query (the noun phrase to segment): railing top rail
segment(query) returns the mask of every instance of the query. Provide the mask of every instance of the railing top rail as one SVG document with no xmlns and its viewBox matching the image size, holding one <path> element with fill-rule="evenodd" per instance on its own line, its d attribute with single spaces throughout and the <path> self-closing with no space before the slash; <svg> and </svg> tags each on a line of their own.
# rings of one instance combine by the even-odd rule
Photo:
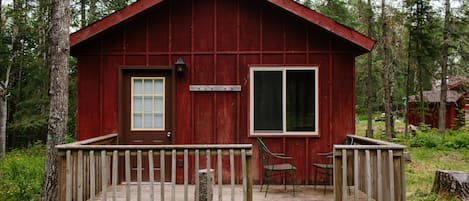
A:
<svg viewBox="0 0 469 201">
<path fill-rule="evenodd" d="M 252 149 L 252 144 L 199 144 L 177 145 L 85 145 L 70 143 L 72 144 L 57 145 L 56 147 L 59 151 L 68 150 L 159 150 L 166 149 L 170 150 L 175 149 L 189 149 L 187 150 L 203 149 Z"/>
<path fill-rule="evenodd" d="M 334 149 L 337 150 L 341 150 L 345 149 L 352 150 L 366 150 L 364 149 L 373 150 L 379 150 L 377 149 L 386 150 L 402 150 L 406 148 L 405 146 L 401 145 L 334 145 Z"/>
<path fill-rule="evenodd" d="M 64 145 L 71 146 L 87 145 L 100 142 L 114 138 L 115 138 L 119 135 L 116 133 L 112 133 L 114 134 L 109 134 L 102 136 L 92 138 L 84 140 L 74 142 L 62 145 L 58 145 L 57 147 L 62 146 L 66 146 Z"/>
<path fill-rule="evenodd" d="M 354 142 L 361 143 L 365 142 L 367 146 L 368 145 L 372 145 L 387 146 L 399 148 L 405 148 L 405 146 L 393 143 L 380 140 L 364 137 L 356 135 L 347 135 L 347 138 L 349 138 L 353 139 Z"/>
</svg>

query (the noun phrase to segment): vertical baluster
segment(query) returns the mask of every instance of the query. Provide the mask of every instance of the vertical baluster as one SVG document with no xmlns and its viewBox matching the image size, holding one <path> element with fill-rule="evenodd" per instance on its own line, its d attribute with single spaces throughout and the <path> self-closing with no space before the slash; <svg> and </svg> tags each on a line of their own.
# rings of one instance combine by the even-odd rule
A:
<svg viewBox="0 0 469 201">
<path fill-rule="evenodd" d="M 186 148 L 184 151 L 184 201 L 188 201 L 188 176 L 189 178 L 188 173 L 188 151 Z"/>
<path fill-rule="evenodd" d="M 366 174 L 367 192 L 367 200 L 370 201 L 371 201 L 372 193 L 372 184 L 371 179 L 372 181 L 371 174 L 371 165 L 370 156 L 370 152 L 367 148 L 367 150 L 365 150 L 366 164 Z"/>
<path fill-rule="evenodd" d="M 95 176 L 95 157 L 94 152 L 92 149 L 89 153 L 90 163 L 90 169 L 89 167 L 90 173 L 90 201 L 94 201 L 95 199 L 95 187 L 96 183 Z"/>
<path fill-rule="evenodd" d="M 347 192 L 346 194 L 348 182 L 347 179 L 347 171 L 348 167 L 347 162 L 347 151 L 346 149 L 342 149 L 342 183 L 342 192 L 343 192 L 342 196 L 342 200 L 347 200 Z"/>
<path fill-rule="evenodd" d="M 230 171 L 231 187 L 231 201 L 234 201 L 235 199 L 235 176 L 234 159 L 234 150 L 232 149 L 230 149 Z"/>
<path fill-rule="evenodd" d="M 210 181 L 211 173 L 211 153 L 210 149 L 207 149 L 206 152 L 206 166 L 207 172 L 206 177 L 207 185 L 211 185 Z M 210 196 L 208 196 L 208 201 L 212 201 L 212 197 Z M 209 195 L 214 192 L 208 192 Z M 213 188 L 208 188 L 211 189 Z"/>
<path fill-rule="evenodd" d="M 382 152 L 379 148 L 377 151 L 377 196 L 378 200 L 383 200 L 383 190 L 382 186 L 383 182 L 382 178 Z"/>
<path fill-rule="evenodd" d="M 119 151 L 115 150 L 113 152 L 113 156 L 112 173 L 112 197 L 113 201 L 116 201 L 117 182 L 118 176 L 118 152 Z"/>
<path fill-rule="evenodd" d="M 246 201 L 247 201 L 247 176 L 246 153 L 245 149 L 242 149 L 241 151 L 242 165 L 243 185 L 243 200 Z"/>
<path fill-rule="evenodd" d="M 71 162 L 71 151 L 69 150 L 67 150 L 66 155 L 66 201 L 72 201 L 72 178 L 71 171 L 72 167 Z"/>
<path fill-rule="evenodd" d="M 175 197 L 176 193 L 175 194 L 176 180 L 176 149 L 173 149 L 172 152 L 172 162 L 171 167 L 172 165 L 171 174 L 171 200 L 174 201 L 175 201 Z"/>
<path fill-rule="evenodd" d="M 160 150 L 160 175 L 161 191 L 160 190 L 161 201 L 163 201 L 165 196 L 165 192 L 164 188 L 165 182 L 165 150 Z"/>
<path fill-rule="evenodd" d="M 199 151 L 197 148 L 195 151 L 195 181 L 196 185 L 195 189 L 196 187 L 195 193 L 196 191 L 195 196 L 196 196 L 195 200 L 198 201 L 199 201 L 199 188 L 200 184 L 199 177 Z"/>
<path fill-rule="evenodd" d="M 218 193 L 219 201 L 222 201 L 222 187 L 223 183 L 222 178 L 222 171 L 223 173 L 222 166 L 222 150 L 220 149 L 218 149 L 217 152 L 218 169 Z"/>
<path fill-rule="evenodd" d="M 102 184 L 101 188 L 102 192 L 102 197 L 103 201 L 106 201 L 107 199 L 107 165 L 106 152 L 107 151 L 103 150 L 101 152 L 101 173 L 102 179 L 101 184 Z"/>
<path fill-rule="evenodd" d="M 142 152 L 143 151 L 139 150 L 137 152 L 137 200 L 140 201 L 141 201 L 142 189 L 141 185 L 142 183 Z"/>
<path fill-rule="evenodd" d="M 354 200 L 357 201 L 358 201 L 359 189 L 359 172 L 358 167 L 359 169 L 359 158 L 358 151 L 356 148 L 354 151 Z"/>
<path fill-rule="evenodd" d="M 126 189 L 126 201 L 130 201 L 130 191 L 131 173 L 131 167 L 130 152 L 131 151 L 127 150 L 125 152 L 125 171 Z"/>
<path fill-rule="evenodd" d="M 77 160 L 77 200 L 79 201 L 83 201 L 83 151 L 81 150 L 78 151 Z"/>
<path fill-rule="evenodd" d="M 389 174 L 390 196 L 390 201 L 394 201 L 395 199 L 394 188 L 395 190 L 394 183 L 394 167 L 393 154 L 393 150 L 388 150 L 389 170 Z"/>
<path fill-rule="evenodd" d="M 153 201 L 154 201 L 154 165 L 153 150 L 149 150 L 148 155 L 149 167 L 149 171 L 150 189 L 150 200 Z"/>
</svg>

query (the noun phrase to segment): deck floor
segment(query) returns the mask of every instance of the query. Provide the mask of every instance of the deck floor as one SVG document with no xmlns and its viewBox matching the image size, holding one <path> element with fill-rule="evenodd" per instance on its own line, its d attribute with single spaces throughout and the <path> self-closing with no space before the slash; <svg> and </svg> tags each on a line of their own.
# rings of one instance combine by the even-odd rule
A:
<svg viewBox="0 0 469 201">
<path fill-rule="evenodd" d="M 265 186 L 262 192 L 259 192 L 260 186 L 256 185 L 253 188 L 253 200 L 256 201 L 311 201 L 332 201 L 333 197 L 332 186 L 328 186 L 324 195 L 323 186 L 318 186 L 316 191 L 313 186 L 307 186 L 301 185 L 295 186 L 295 196 L 293 196 L 291 185 L 287 186 L 287 191 L 285 191 L 283 185 L 271 185 L 266 198 L 265 196 Z M 126 189 L 126 185 L 118 185 L 116 192 L 116 201 L 125 201 L 126 199 L 125 195 Z M 175 189 L 175 201 L 184 201 L 184 185 L 177 185 Z M 150 201 L 150 185 L 144 184 L 141 191 L 141 201 Z M 222 193 L 222 201 L 231 201 L 231 189 L 229 185 L 223 186 Z M 235 201 L 243 201 L 243 195 L 242 186 L 238 185 L 235 188 Z M 137 185 L 131 185 L 131 201 L 137 201 Z M 165 200 L 171 201 L 171 185 L 165 185 Z M 188 201 L 194 201 L 194 186 L 190 185 L 188 188 Z M 161 200 L 160 189 L 160 185 L 155 185 L 154 190 L 155 195 L 155 200 Z M 213 201 L 218 201 L 219 199 L 218 186 L 214 185 Z M 107 200 L 113 200 L 112 191 L 112 187 L 109 187 L 107 193 Z M 98 194 L 95 201 L 102 201 L 104 200 L 102 195 Z"/>
</svg>

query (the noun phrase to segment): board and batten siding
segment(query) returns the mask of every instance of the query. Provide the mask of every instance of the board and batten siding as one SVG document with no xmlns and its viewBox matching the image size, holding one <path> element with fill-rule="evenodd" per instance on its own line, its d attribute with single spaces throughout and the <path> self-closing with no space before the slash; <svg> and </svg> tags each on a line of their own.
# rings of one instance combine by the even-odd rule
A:
<svg viewBox="0 0 469 201">
<path fill-rule="evenodd" d="M 311 183 L 313 174 L 311 164 L 315 153 L 332 151 L 333 144 L 340 144 L 346 139 L 346 134 L 355 132 L 355 72 L 354 59 L 357 54 L 357 47 L 333 34 L 267 2 L 259 0 L 183 0 L 179 1 L 165 1 L 146 11 L 74 47 L 72 53 L 78 60 L 78 105 L 77 128 L 79 140 L 119 132 L 118 90 L 118 75 L 120 66 L 172 66 L 180 56 L 187 65 L 187 71 L 184 77 L 177 77 L 175 89 L 176 98 L 175 105 L 176 124 L 174 132 L 174 144 L 255 143 L 255 138 L 249 135 L 249 66 L 318 66 L 319 82 L 319 123 L 317 136 L 278 136 L 264 137 L 265 142 L 273 152 L 281 152 L 294 157 L 294 164 L 298 169 L 296 173 L 297 183 Z M 189 92 L 189 85 L 241 85 L 241 92 Z M 253 176 L 256 182 L 261 178 L 257 149 L 254 145 Z"/>
</svg>

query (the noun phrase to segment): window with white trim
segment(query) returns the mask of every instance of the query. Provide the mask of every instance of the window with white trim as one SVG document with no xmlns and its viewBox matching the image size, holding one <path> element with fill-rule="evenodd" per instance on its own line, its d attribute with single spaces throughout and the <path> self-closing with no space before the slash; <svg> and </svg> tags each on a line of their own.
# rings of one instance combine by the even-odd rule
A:
<svg viewBox="0 0 469 201">
<path fill-rule="evenodd" d="M 256 135 L 281 135 L 285 134 L 300 135 L 318 135 L 318 71 L 317 67 L 252 67 L 250 70 L 250 122 L 251 134 Z"/>
<path fill-rule="evenodd" d="M 149 130 L 164 130 L 165 128 L 165 77 L 132 77 L 131 82 L 131 130 L 136 131 L 140 130 L 144 131 Z"/>
</svg>

